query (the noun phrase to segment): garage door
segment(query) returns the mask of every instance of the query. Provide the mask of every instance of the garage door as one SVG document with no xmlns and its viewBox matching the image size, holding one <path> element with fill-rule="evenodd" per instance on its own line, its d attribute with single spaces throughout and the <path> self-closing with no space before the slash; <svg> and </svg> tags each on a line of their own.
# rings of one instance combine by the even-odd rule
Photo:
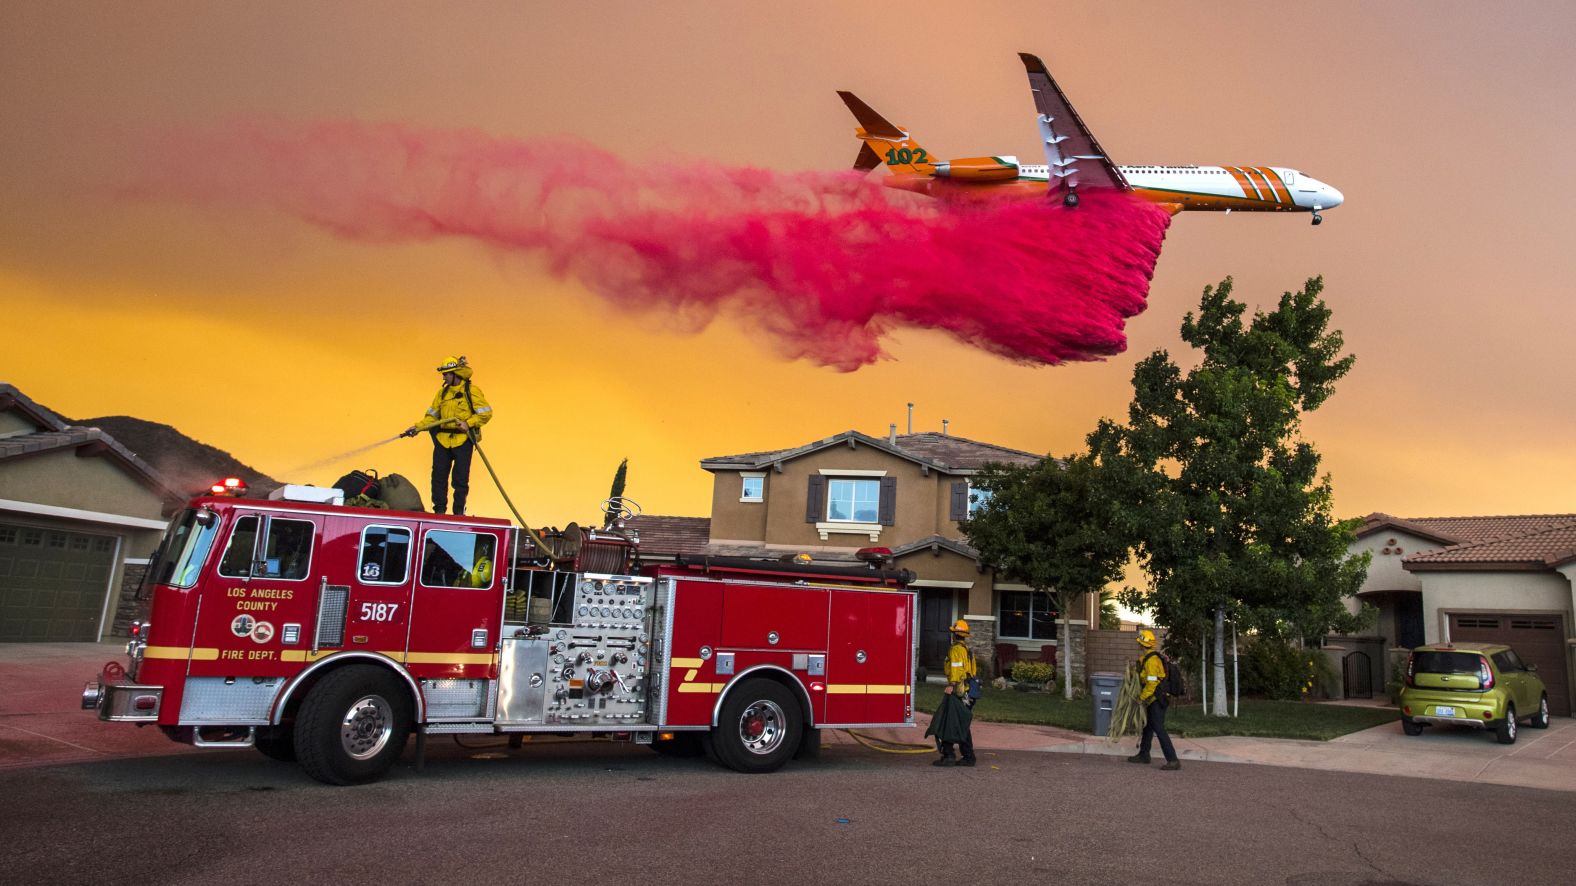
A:
<svg viewBox="0 0 1576 886">
<path fill-rule="evenodd" d="M 1450 635 L 1453 641 L 1491 643 L 1511 646 L 1525 663 L 1537 665 L 1538 673 L 1548 691 L 1551 713 L 1570 717 L 1569 677 L 1566 666 L 1564 618 L 1559 615 L 1508 614 L 1452 615 Z"/>
<path fill-rule="evenodd" d="M 114 537 L 0 523 L 0 642 L 35 641 L 96 641 L 117 546 Z"/>
</svg>

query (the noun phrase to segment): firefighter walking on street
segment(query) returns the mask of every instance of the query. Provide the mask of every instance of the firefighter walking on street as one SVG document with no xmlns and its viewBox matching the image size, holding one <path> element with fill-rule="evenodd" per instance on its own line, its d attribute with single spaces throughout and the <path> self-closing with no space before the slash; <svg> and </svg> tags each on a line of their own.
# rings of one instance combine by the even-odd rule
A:
<svg viewBox="0 0 1576 886">
<path fill-rule="evenodd" d="M 1166 760 L 1163 770 L 1180 770 L 1180 762 L 1165 727 L 1165 718 L 1170 699 L 1166 688 L 1168 660 L 1156 650 L 1156 637 L 1152 630 L 1140 630 L 1136 642 L 1144 651 L 1139 666 L 1141 685 L 1140 702 L 1145 705 L 1146 720 L 1138 754 L 1127 758 L 1129 763 L 1149 764 L 1152 739 L 1158 738 L 1160 748 Z"/>
<path fill-rule="evenodd" d="M 973 655 L 967 648 L 966 641 L 970 631 L 966 621 L 960 618 L 952 628 L 953 644 L 950 648 L 943 666 L 944 675 L 948 682 L 941 703 L 926 734 L 935 736 L 940 757 L 933 765 L 971 767 L 976 765 L 971 729 L 973 699 L 970 692 L 971 680 L 977 679 L 977 667 Z M 953 745 L 958 747 L 960 758 L 954 762 Z"/>
<path fill-rule="evenodd" d="M 432 435 L 434 445 L 431 482 L 433 513 L 444 513 L 448 503 L 452 474 L 453 514 L 464 515 L 468 493 L 471 458 L 481 434 L 481 429 L 492 417 L 492 410 L 480 388 L 471 384 L 472 370 L 464 356 L 450 356 L 437 369 L 443 377 L 443 384 L 423 418 L 403 432 L 402 436 L 412 437 L 425 430 Z"/>
</svg>

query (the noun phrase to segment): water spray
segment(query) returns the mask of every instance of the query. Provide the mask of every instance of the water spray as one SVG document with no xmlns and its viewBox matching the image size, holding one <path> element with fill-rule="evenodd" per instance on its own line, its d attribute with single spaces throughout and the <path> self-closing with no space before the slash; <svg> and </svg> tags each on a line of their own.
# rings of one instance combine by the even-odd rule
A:
<svg viewBox="0 0 1576 886">
<path fill-rule="evenodd" d="M 399 439 L 401 435 L 395 436 L 368 444 L 324 458 L 314 462 L 294 468 L 286 472 L 286 476 L 293 476 L 326 467 L 336 463 L 365 453 Z"/>
</svg>

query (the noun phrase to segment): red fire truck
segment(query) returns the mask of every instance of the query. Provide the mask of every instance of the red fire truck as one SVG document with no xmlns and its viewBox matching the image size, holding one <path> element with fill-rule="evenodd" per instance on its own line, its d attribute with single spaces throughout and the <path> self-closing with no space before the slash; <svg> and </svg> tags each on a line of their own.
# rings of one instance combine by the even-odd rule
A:
<svg viewBox="0 0 1576 886">
<path fill-rule="evenodd" d="M 906 572 L 889 569 L 878 553 L 867 567 L 815 567 L 772 561 L 704 557 L 641 569 L 637 541 L 629 532 L 568 529 L 546 536 L 523 532 L 505 520 L 340 506 L 326 501 L 258 500 L 216 496 L 195 499 L 174 521 L 150 567 L 151 603 L 147 621 L 134 624 L 127 667 L 112 663 L 84 689 L 83 705 L 104 720 L 156 725 L 174 739 L 203 747 L 252 747 L 277 760 L 298 760 L 312 777 L 337 785 L 373 780 L 391 768 L 414 733 L 418 766 L 428 736 L 440 734 L 578 734 L 629 740 L 669 753 L 702 752 L 740 772 L 768 772 L 818 749 L 820 728 L 913 725 L 916 608 Z"/>
</svg>

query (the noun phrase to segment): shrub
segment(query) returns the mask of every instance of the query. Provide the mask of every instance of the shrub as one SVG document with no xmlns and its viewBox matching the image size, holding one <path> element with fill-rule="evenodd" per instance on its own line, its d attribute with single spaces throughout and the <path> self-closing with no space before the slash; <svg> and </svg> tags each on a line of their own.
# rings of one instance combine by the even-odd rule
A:
<svg viewBox="0 0 1576 886">
<path fill-rule="evenodd" d="M 1011 672 L 1013 680 L 1017 682 L 1042 684 L 1050 682 L 1055 675 L 1054 667 L 1048 663 L 1033 661 L 1024 661 L 1020 660 L 1014 664 Z"/>
<path fill-rule="evenodd" d="M 1307 652 L 1283 640 L 1258 637 L 1241 654 L 1241 688 L 1245 693 L 1259 694 L 1274 700 L 1298 700 L 1309 686 L 1312 673 Z M 1321 659 L 1323 654 L 1314 651 Z"/>
</svg>

